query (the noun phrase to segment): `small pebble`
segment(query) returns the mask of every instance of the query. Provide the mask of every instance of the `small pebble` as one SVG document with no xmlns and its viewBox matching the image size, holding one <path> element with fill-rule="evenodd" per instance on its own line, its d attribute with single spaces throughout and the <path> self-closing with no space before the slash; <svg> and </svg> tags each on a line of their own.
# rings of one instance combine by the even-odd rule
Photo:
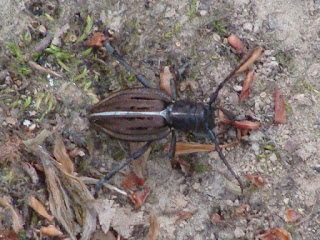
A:
<svg viewBox="0 0 320 240">
<path fill-rule="evenodd" d="M 244 230 L 238 227 L 236 227 L 234 231 L 235 238 L 241 238 L 245 236 L 245 234 Z"/>
<path fill-rule="evenodd" d="M 243 26 L 244 31 L 251 32 L 253 28 L 253 25 L 252 24 L 248 22 L 249 23 L 245 23 Z"/>
</svg>

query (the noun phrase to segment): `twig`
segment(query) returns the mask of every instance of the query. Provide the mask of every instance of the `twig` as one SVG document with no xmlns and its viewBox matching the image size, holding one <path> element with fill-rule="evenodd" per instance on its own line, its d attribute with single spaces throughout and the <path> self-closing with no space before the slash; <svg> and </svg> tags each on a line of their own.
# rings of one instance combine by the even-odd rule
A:
<svg viewBox="0 0 320 240">
<path fill-rule="evenodd" d="M 32 61 L 28 61 L 28 63 L 32 68 L 37 70 L 40 71 L 48 73 L 56 76 L 62 78 L 62 75 L 59 74 L 51 70 L 41 66 L 36 63 Z"/>
<path fill-rule="evenodd" d="M 97 179 L 92 178 L 88 177 L 79 177 L 80 180 L 82 180 L 84 184 L 97 184 L 99 180 Z M 104 183 L 104 186 L 109 189 L 117 192 L 123 195 L 127 196 L 128 194 L 126 192 L 119 189 L 115 187 L 114 186 L 107 183 Z"/>
</svg>

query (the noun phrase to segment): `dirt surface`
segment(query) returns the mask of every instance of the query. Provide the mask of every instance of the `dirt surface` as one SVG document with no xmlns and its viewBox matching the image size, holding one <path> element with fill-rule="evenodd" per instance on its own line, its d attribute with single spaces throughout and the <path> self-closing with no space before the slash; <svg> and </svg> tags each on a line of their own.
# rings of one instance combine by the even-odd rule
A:
<svg viewBox="0 0 320 240">
<path fill-rule="evenodd" d="M 260 236 L 271 229 L 279 228 L 291 235 L 291 239 L 320 239 L 320 209 L 319 205 L 320 177 L 319 145 L 320 127 L 319 97 L 320 57 L 320 1 L 245 0 L 223 1 L 172 0 L 168 1 L 116 1 L 28 1 L 0 0 L 0 149 L 0 233 L 10 239 L 18 239 L 10 229 L 14 228 L 21 239 L 47 239 L 36 230 L 51 224 L 63 232 L 61 239 L 74 232 L 77 239 L 99 239 L 97 228 L 107 232 L 110 226 L 115 237 L 118 233 L 124 239 L 146 239 L 149 231 L 149 215 L 157 215 L 160 226 L 158 239 L 220 239 L 275 239 Z M 78 212 L 93 212 L 72 208 L 75 224 L 69 232 L 54 211 L 50 181 L 44 159 L 59 160 L 54 148 L 60 134 L 74 165 L 74 172 L 68 172 L 87 183 L 79 195 L 67 193 L 71 200 L 82 200 L 84 193 L 86 201 L 93 202 L 94 184 L 86 182 L 80 177 L 100 178 L 129 154 L 128 144 L 108 137 L 89 127 L 86 115 L 90 106 L 116 90 L 141 86 L 114 58 L 107 55 L 103 48 L 94 48 L 90 53 L 84 43 L 96 31 L 106 32 L 108 28 L 114 35 L 113 45 L 136 70 L 144 75 L 156 87 L 161 66 L 171 64 L 177 69 L 187 61 L 191 63 L 184 78 L 177 82 L 178 89 L 186 82 L 191 82 L 196 88 L 178 92 L 179 97 L 207 101 L 219 82 L 223 80 L 241 60 L 241 56 L 228 44 L 226 37 L 232 33 L 238 36 L 248 50 L 261 45 L 265 52 L 254 65 L 255 76 L 249 98 L 239 105 L 239 95 L 244 75 L 237 76 L 220 93 L 217 105 L 231 111 L 238 116 L 252 115 L 261 122 L 261 128 L 243 139 L 240 145 L 223 151 L 230 164 L 238 175 L 259 174 L 267 183 L 261 187 L 254 187 L 247 181 L 244 193 L 239 192 L 235 181 L 215 152 L 191 154 L 180 158 L 190 164 L 192 170 L 188 173 L 172 167 L 163 146 L 169 142 L 169 138 L 154 142 L 147 164 L 145 176 L 150 193 L 145 203 L 139 208 L 135 207 L 128 197 L 116 191 L 103 188 L 99 193 L 91 223 L 94 228 L 88 233 L 96 232 L 93 237 L 85 237 L 84 222 L 88 223 L 88 213 L 80 222 Z M 284 96 L 287 115 L 287 123 L 274 125 L 274 90 L 277 86 Z M 36 196 L 56 219 L 50 221 L 34 212 L 28 205 L 30 196 Z M 236 139 L 235 128 L 229 127 L 218 139 L 222 144 Z M 124 175 L 132 171 L 128 167 L 115 176 L 110 183 L 123 191 L 122 180 Z M 12 206 L 24 228 L 16 230 L 12 225 L 12 212 L 4 200 Z M 205 143 L 210 141 L 180 133 L 177 140 Z M 286 218 L 289 208 L 300 216 L 292 222 Z M 183 212 L 193 212 L 186 220 L 177 221 Z M 62 48 L 48 50 L 50 42 Z M 63 189 L 65 183 L 53 166 Z M 55 71 L 49 74 L 37 66 Z M 43 130 L 47 130 L 46 137 L 39 139 Z M 38 139 L 34 144 L 26 141 L 34 138 Z M 80 207 L 89 203 L 78 201 Z M 282 235 L 278 239 L 289 239 Z M 34 148 L 40 144 L 43 149 Z"/>
</svg>

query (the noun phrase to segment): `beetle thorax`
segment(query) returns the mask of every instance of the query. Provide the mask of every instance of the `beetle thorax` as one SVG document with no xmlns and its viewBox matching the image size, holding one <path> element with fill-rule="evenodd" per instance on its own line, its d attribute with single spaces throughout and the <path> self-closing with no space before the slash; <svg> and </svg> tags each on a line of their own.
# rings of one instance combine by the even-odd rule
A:
<svg viewBox="0 0 320 240">
<path fill-rule="evenodd" d="M 206 128 L 212 129 L 213 125 L 213 119 L 212 112 L 209 106 L 202 103 L 191 102 L 185 100 L 181 100 L 175 102 L 167 107 L 167 121 L 170 126 L 176 129 L 186 132 L 196 132 L 200 133 L 203 132 L 207 132 Z"/>
</svg>

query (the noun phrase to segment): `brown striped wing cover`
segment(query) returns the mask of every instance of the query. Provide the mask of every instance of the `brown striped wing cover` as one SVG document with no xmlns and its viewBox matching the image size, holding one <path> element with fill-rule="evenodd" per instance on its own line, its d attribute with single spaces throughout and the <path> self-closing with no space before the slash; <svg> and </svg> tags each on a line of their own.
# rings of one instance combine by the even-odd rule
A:
<svg viewBox="0 0 320 240">
<path fill-rule="evenodd" d="M 147 115 L 142 115 L 138 112 L 160 112 L 167 108 L 165 107 L 173 101 L 171 99 L 166 93 L 159 89 L 143 88 L 136 88 L 119 91 L 111 95 L 102 101 L 94 105 L 91 109 L 89 115 L 89 121 L 110 136 L 120 140 L 137 141 L 149 141 L 163 138 L 170 133 L 170 129 L 166 122 L 165 118 L 163 116 Z M 120 116 L 112 113 L 116 113 L 118 112 L 137 112 L 137 114 L 129 116 L 123 115 Z M 94 113 L 110 112 L 108 113 L 112 115 L 104 116 L 93 116 Z"/>
</svg>

